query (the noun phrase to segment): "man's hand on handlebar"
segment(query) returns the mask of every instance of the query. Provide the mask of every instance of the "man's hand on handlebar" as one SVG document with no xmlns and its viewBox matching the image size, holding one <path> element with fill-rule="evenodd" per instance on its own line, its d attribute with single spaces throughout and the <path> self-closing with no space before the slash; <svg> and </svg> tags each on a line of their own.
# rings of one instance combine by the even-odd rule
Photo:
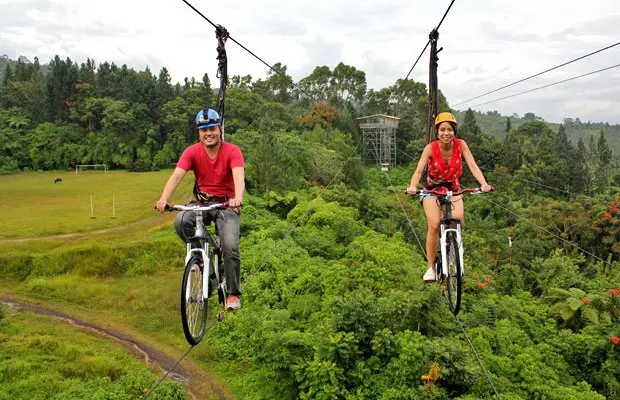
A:
<svg viewBox="0 0 620 400">
<path fill-rule="evenodd" d="M 158 210 L 161 214 L 162 213 L 165 211 L 167 203 L 164 200 L 160 199 L 155 203 L 154 208 Z"/>
<path fill-rule="evenodd" d="M 407 194 L 414 195 L 418 192 L 417 188 L 413 187 L 408 187 L 405 191 Z"/>
<path fill-rule="evenodd" d="M 241 199 L 232 198 L 228 200 L 228 206 L 231 208 L 236 208 L 241 207 L 243 202 Z"/>
<path fill-rule="evenodd" d="M 483 184 L 485 185 L 481 185 L 480 190 L 483 192 L 489 192 L 495 189 L 490 185 L 488 184 Z"/>
<path fill-rule="evenodd" d="M 228 207 L 233 210 L 238 214 L 240 214 L 240 207 L 241 207 L 243 203 L 242 199 L 240 199 L 232 198 L 228 200 Z"/>
</svg>

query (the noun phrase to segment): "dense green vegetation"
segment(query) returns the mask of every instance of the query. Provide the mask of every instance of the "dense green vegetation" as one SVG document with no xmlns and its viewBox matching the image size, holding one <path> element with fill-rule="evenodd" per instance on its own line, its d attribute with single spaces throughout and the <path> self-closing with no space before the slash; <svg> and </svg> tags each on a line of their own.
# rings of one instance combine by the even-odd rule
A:
<svg viewBox="0 0 620 400">
<path fill-rule="evenodd" d="M 421 280 L 426 265 L 416 238 L 424 236 L 426 222 L 420 204 L 401 195 L 424 144 L 427 97 L 425 84 L 400 80 L 387 89 L 366 91 L 365 74 L 341 63 L 333 69 L 322 66 L 300 82 L 303 91 L 290 91 L 286 82 L 276 75 L 254 81 L 251 77 L 232 77 L 227 99 L 226 137 L 240 146 L 245 154 L 248 193 L 242 213 L 243 308 L 220 322 L 192 353 L 193 359 L 215 368 L 240 399 L 298 398 L 303 399 L 488 399 L 494 394 L 436 285 L 424 285 Z M 590 142 L 570 143 L 565 125 L 553 129 L 543 121 L 531 120 L 509 127 L 501 140 L 480 126 L 470 109 L 460 119 L 458 135 L 465 138 L 496 192 L 467 200 L 465 240 L 465 292 L 460 319 L 503 399 L 609 399 L 620 396 L 619 329 L 620 174 L 604 129 Z M 55 58 L 46 76 L 25 62 L 5 74 L 0 96 L 1 165 L 5 170 L 66 168 L 78 163 L 102 163 L 139 170 L 169 165 L 194 135 L 190 125 L 195 112 L 213 99 L 208 78 L 173 86 L 164 68 L 158 76 L 105 63 L 96 68 L 92 61 L 79 65 Z M 132 326 L 170 345 L 184 348 L 177 308 L 183 248 L 168 225 L 73 243 L 0 244 L 0 276 L 22 295 L 32 294 L 79 306 Z M 355 116 L 384 112 L 400 116 L 398 161 L 403 165 L 386 174 L 360 164 Z M 136 197 L 155 197 L 152 188 L 133 184 Z M 107 188 L 100 174 L 92 176 L 92 185 Z M 15 195 L 1 214 L 23 200 Z M 35 172 L 14 175 L 27 181 Z M 152 173 L 142 179 L 155 187 Z M 448 109 L 447 101 L 441 98 L 440 109 Z"/>
<path fill-rule="evenodd" d="M 186 145 L 194 141 L 193 118 L 197 110 L 215 101 L 208 74 L 200 81 L 186 78 L 183 84 L 173 85 L 165 67 L 156 76 L 148 70 L 140 71 L 106 62 L 97 65 L 90 59 L 80 64 L 57 56 L 44 67 L 21 58 L 16 62 L 5 62 L 3 79 L 0 88 L 0 173 L 21 170 L 43 170 L 72 168 L 78 164 L 106 164 L 113 168 L 128 168 L 132 170 L 151 170 L 173 164 Z M 317 179 L 324 181 L 332 178 L 337 159 L 344 157 L 357 147 L 359 136 L 355 117 L 385 112 L 401 118 L 397 134 L 398 146 L 406 151 L 397 152 L 397 163 L 408 163 L 420 153 L 425 137 L 428 102 L 426 85 L 412 80 L 397 80 L 393 86 L 379 90 L 367 90 L 365 73 L 340 62 L 333 70 L 326 66 L 318 66 L 292 90 L 287 80 L 274 73 L 263 79 L 253 80 L 252 76 L 232 76 L 227 94 L 226 132 L 229 139 L 245 146 L 244 152 L 254 152 L 249 184 L 265 192 L 271 189 L 292 190 L 299 180 Z M 486 118 L 469 110 L 461 115 L 460 135 L 467 140 L 484 168 L 491 170 L 500 165 L 527 175 L 530 180 L 572 192 L 592 194 L 609 184 L 620 183 L 609 137 L 616 143 L 618 133 L 616 127 L 604 126 L 586 140 L 568 140 L 581 121 L 569 119 L 556 132 L 530 112 L 512 126 L 506 119 L 500 140 L 496 127 L 487 129 Z M 532 164 L 542 157 L 548 158 L 543 162 L 554 172 L 541 171 Z M 440 92 L 439 110 L 448 110 L 448 103 Z M 292 153 L 282 154 L 279 149 L 297 142 Z M 514 148 L 528 155 L 528 159 L 514 159 Z M 286 76 L 286 66 L 277 63 L 274 67 Z M 345 174 L 352 185 L 357 178 L 351 174 Z M 292 168 L 294 173 L 282 174 Z"/>
<path fill-rule="evenodd" d="M 240 399 L 280 398 L 386 398 L 490 398 L 492 392 L 437 288 L 420 282 L 425 265 L 398 202 L 402 202 L 418 236 L 424 232 L 424 217 L 417 202 L 394 197 L 384 176 L 373 168 L 364 171 L 361 188 L 353 190 L 341 183 L 326 189 L 314 187 L 282 195 L 272 192 L 260 197 L 249 196 L 243 211 L 242 257 L 245 292 L 242 311 L 229 315 L 191 355 L 206 365 L 225 362 L 233 373 L 219 370 Z M 468 268 L 461 320 L 503 398 L 601 399 L 619 394 L 618 347 L 612 339 L 619 336 L 618 263 L 613 248 L 619 240 L 606 241 L 590 221 L 610 214 L 617 218 L 617 204 L 606 208 L 603 197 L 565 202 L 531 194 L 527 200 L 508 199 L 511 189 L 518 189 L 519 181 L 502 182 L 504 189 L 488 198 L 607 259 L 610 265 L 579 254 L 574 248 L 549 235 L 541 235 L 534 225 L 486 202 L 483 198 L 473 198 L 467 203 L 466 260 Z M 11 254 L 4 251 L 0 261 L 3 279 L 13 279 L 16 291 L 74 304 L 113 317 L 180 348 L 184 347 L 178 316 L 177 295 L 182 247 L 169 227 L 152 230 L 144 238 L 112 237 L 88 244 L 65 244 L 52 250 L 42 245 L 15 248 Z M 390 180 L 399 186 L 408 180 L 410 169 L 390 171 Z M 439 365 L 439 379 L 427 383 L 421 379 L 435 363 Z M 514 245 L 509 249 L 505 238 L 510 235 Z"/>
</svg>

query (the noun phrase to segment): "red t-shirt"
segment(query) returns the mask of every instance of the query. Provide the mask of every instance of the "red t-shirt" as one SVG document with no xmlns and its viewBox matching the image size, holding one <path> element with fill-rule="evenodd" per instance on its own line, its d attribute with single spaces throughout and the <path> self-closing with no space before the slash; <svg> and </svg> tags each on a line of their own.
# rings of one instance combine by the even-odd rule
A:
<svg viewBox="0 0 620 400">
<path fill-rule="evenodd" d="M 186 148 L 176 166 L 186 171 L 192 170 L 193 171 L 200 190 L 218 197 L 231 197 L 235 195 L 233 174 L 232 169 L 238 167 L 244 167 L 244 159 L 239 147 L 228 142 L 222 142 L 217 154 L 213 159 L 208 156 L 203 144 L 199 142 Z"/>
<path fill-rule="evenodd" d="M 436 140 L 431 143 L 432 154 L 428 161 L 427 187 L 442 186 L 451 186 L 452 190 L 460 190 L 460 185 L 458 179 L 462 174 L 462 155 L 461 140 L 454 138 L 452 156 L 450 161 L 448 164 L 441 156 L 439 146 L 439 142 Z"/>
</svg>

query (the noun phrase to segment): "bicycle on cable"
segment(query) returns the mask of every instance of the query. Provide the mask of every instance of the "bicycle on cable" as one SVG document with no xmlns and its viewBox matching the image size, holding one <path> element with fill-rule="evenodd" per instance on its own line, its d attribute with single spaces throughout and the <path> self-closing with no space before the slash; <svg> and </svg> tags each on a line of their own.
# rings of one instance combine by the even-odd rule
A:
<svg viewBox="0 0 620 400">
<path fill-rule="evenodd" d="M 186 339 L 192 345 L 198 345 L 205 333 L 209 302 L 213 287 L 217 288 L 218 305 L 217 312 L 217 321 L 223 320 L 226 303 L 227 288 L 224 267 L 222 260 L 222 251 L 216 223 L 213 235 L 206 227 L 213 218 L 208 213 L 215 210 L 221 210 L 227 208 L 228 202 L 205 205 L 198 203 L 191 203 L 187 205 L 166 205 L 165 211 L 187 211 L 195 213 L 196 221 L 196 228 L 194 236 L 190 237 L 187 244 L 187 250 L 181 290 L 181 304 L 180 304 L 182 324 Z"/>
<path fill-rule="evenodd" d="M 455 191 L 451 191 L 444 188 L 436 189 L 421 189 L 414 194 L 422 199 L 430 195 L 435 197 L 440 206 L 441 214 L 439 236 L 439 243 L 435 260 L 435 273 L 443 295 L 447 290 L 450 310 L 456 316 L 460 309 L 463 282 L 464 266 L 463 262 L 464 252 L 463 242 L 461 232 L 461 219 L 452 217 L 452 200 L 456 197 L 468 193 L 474 195 L 485 193 L 479 188 L 466 189 Z"/>
</svg>

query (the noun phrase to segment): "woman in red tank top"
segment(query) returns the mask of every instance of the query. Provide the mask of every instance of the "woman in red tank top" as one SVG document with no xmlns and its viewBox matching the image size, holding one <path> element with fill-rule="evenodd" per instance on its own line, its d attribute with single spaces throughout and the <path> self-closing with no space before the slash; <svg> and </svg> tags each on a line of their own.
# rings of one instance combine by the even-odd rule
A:
<svg viewBox="0 0 620 400">
<path fill-rule="evenodd" d="M 414 195 L 417 191 L 417 186 L 421 179 L 424 168 L 428 167 L 428 175 L 423 185 L 427 188 L 443 188 L 455 191 L 461 189 L 458 179 L 462 174 L 462 163 L 464 159 L 476 180 L 480 183 L 482 191 L 490 191 L 491 187 L 486 181 L 483 174 L 477 165 L 469 148 L 465 141 L 455 138 L 457 130 L 457 120 L 451 113 L 444 112 L 437 115 L 434 128 L 438 139 L 426 146 L 411 179 L 410 185 L 407 189 L 407 193 Z M 425 211 L 427 222 L 426 248 L 428 268 L 424 276 L 424 282 L 432 282 L 436 280 L 434 268 L 436 251 L 438 245 L 441 214 L 440 208 L 435 196 L 429 195 L 423 199 L 423 206 Z M 452 199 L 453 218 L 459 218 L 464 226 L 464 210 L 462 196 Z"/>
</svg>

